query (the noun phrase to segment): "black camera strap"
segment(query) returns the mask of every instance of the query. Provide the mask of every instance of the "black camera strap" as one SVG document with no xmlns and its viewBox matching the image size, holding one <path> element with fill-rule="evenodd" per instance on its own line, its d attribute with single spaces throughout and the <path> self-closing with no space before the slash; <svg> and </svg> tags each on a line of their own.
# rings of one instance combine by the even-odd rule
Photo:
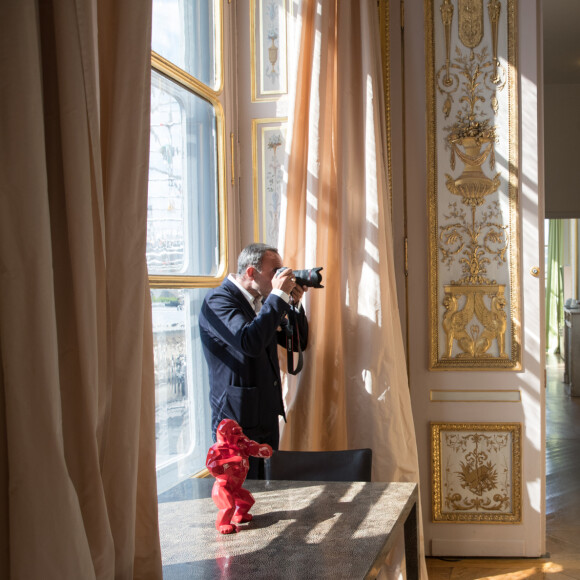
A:
<svg viewBox="0 0 580 580">
<path fill-rule="evenodd" d="M 298 326 L 296 322 L 295 312 L 291 310 L 288 317 L 289 318 L 288 323 L 285 328 L 286 334 L 287 368 L 288 374 L 297 375 L 302 370 L 303 364 L 303 356 L 300 344 L 300 339 Z M 298 352 L 298 361 L 296 367 L 294 369 L 294 352 Z"/>
</svg>

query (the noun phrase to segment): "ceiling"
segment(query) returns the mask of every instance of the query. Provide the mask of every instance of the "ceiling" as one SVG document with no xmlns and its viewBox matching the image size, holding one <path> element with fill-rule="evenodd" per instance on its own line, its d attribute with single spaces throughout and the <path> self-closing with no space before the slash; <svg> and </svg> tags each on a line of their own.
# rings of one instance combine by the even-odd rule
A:
<svg viewBox="0 0 580 580">
<path fill-rule="evenodd" d="M 544 84 L 580 84 L 580 0 L 542 0 L 543 17 L 544 67 Z M 525 2 L 520 2 L 520 9 L 524 9 Z"/>
</svg>

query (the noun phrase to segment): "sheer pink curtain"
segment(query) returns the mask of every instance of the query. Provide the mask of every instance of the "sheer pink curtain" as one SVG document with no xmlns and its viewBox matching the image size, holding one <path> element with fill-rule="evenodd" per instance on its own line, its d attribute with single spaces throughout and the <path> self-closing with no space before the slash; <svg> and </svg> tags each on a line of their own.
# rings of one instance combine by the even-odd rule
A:
<svg viewBox="0 0 580 580">
<path fill-rule="evenodd" d="M 282 449 L 322 450 L 364 447 L 373 448 L 373 479 L 379 481 L 419 481 L 418 460 L 395 283 L 392 236 L 386 169 L 386 144 L 378 12 L 375 0 L 303 0 L 294 105 L 290 119 L 286 203 L 283 207 L 280 247 L 284 249 L 284 263 L 324 268 L 325 289 L 309 291 L 306 302 L 311 332 L 303 370 L 297 379 L 288 379 L 288 422 L 282 431 Z M 398 577 L 401 552 L 394 551 L 391 567 L 384 571 L 390 577 Z"/>
<path fill-rule="evenodd" d="M 155 472 L 154 391 L 150 310 L 145 253 L 148 167 L 151 0 L 104 0 L 48 1 L 20 0 L 2 3 L 0 10 L 1 79 L 0 84 L 0 285 L 3 294 L 0 304 L 0 577 L 18 579 L 161 578 Z"/>
</svg>

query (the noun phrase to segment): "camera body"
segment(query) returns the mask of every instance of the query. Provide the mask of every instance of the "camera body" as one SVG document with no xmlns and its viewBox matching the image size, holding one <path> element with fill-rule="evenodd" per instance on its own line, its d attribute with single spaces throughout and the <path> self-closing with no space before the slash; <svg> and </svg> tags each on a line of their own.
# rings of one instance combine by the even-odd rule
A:
<svg viewBox="0 0 580 580">
<path fill-rule="evenodd" d="M 315 267 L 317 268 L 298 270 L 293 270 L 294 275 L 296 279 L 296 284 L 313 288 L 323 288 L 322 283 L 322 276 L 319 272 L 324 268 L 320 267 Z M 277 275 L 282 271 L 287 269 L 285 266 L 277 270 Z"/>
</svg>

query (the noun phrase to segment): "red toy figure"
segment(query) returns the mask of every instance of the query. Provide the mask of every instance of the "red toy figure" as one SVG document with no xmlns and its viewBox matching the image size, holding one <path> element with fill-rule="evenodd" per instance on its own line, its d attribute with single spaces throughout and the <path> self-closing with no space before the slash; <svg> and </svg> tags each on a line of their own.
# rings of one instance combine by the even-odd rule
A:
<svg viewBox="0 0 580 580">
<path fill-rule="evenodd" d="M 248 522 L 253 518 L 248 512 L 255 501 L 251 493 L 242 487 L 249 469 L 248 456 L 264 458 L 272 456 L 272 449 L 270 445 L 258 443 L 246 437 L 238 423 L 231 419 L 224 419 L 219 424 L 216 431 L 217 443 L 211 446 L 208 452 L 206 463 L 208 470 L 216 479 L 212 489 L 212 499 L 219 509 L 216 521 L 216 529 L 223 534 L 237 533 L 238 527 L 232 521 L 236 523 Z"/>
</svg>

